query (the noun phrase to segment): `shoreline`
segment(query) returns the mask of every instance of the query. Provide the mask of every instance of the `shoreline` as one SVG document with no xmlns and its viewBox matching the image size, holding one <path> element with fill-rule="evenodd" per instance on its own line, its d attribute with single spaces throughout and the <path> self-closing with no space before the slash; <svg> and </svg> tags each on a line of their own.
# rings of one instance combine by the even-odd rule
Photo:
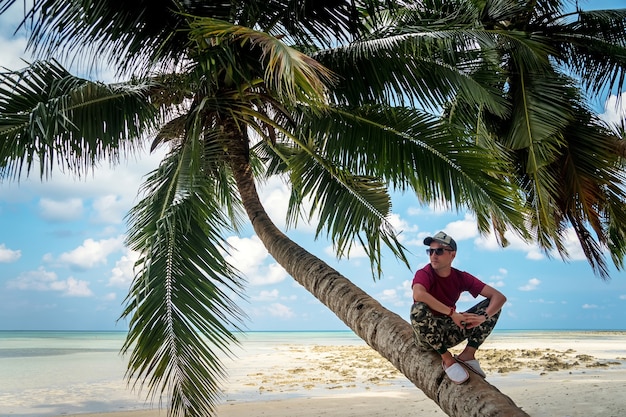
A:
<svg viewBox="0 0 626 417">
<path fill-rule="evenodd" d="M 439 417 L 445 415 L 439 407 L 363 341 L 347 332 L 261 332 L 248 334 L 234 354 L 237 359 L 223 363 L 229 374 L 224 386 L 224 396 L 217 408 L 218 417 L 319 417 L 323 416 L 350 417 L 364 416 L 373 417 Z M 494 332 L 477 353 L 488 381 L 533 417 L 613 417 L 626 415 L 626 331 L 505 332 Z M 4 389 L 0 374 L 0 415 L 25 417 L 167 417 L 166 409 L 151 408 L 136 391 L 131 391 L 122 378 L 126 363 L 115 353 L 121 339 L 117 334 L 110 339 L 89 336 L 81 339 L 74 336 L 45 341 L 38 349 L 57 351 L 63 346 L 73 349 L 71 355 L 4 357 L 0 365 L 5 372 Z M 37 341 L 20 339 L 21 347 L 32 350 Z M 3 347 L 15 352 L 17 345 Z M 85 349 L 80 353 L 74 353 L 78 346 Z M 456 353 L 461 347 L 450 349 Z"/>
</svg>

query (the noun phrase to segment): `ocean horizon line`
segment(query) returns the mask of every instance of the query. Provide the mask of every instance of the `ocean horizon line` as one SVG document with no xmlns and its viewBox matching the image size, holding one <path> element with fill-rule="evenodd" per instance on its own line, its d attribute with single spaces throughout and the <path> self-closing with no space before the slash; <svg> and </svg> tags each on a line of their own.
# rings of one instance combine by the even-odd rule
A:
<svg viewBox="0 0 626 417">
<path fill-rule="evenodd" d="M 121 330 L 117 329 L 113 330 L 101 329 L 0 329 L 0 333 L 128 333 L 128 330 Z M 526 329 L 494 329 L 493 333 L 510 332 L 520 333 L 527 332 L 626 332 L 626 328 L 609 328 L 605 329 L 583 328 L 544 328 L 538 329 L 528 328 Z M 321 329 L 313 330 L 231 330 L 231 332 L 237 334 L 260 333 L 352 333 L 356 334 L 352 329 L 331 329 L 327 330 Z"/>
</svg>

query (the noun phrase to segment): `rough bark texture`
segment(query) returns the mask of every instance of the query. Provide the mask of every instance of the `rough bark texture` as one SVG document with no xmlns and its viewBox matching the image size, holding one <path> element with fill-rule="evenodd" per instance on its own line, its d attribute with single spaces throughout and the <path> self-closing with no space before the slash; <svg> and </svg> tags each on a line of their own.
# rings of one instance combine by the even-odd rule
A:
<svg viewBox="0 0 626 417">
<path fill-rule="evenodd" d="M 440 356 L 433 352 L 424 352 L 416 347 L 412 328 L 408 322 L 386 308 L 331 267 L 292 241 L 278 229 L 267 215 L 259 199 L 251 172 L 245 156 L 245 149 L 238 143 L 230 143 L 229 150 L 231 164 L 244 205 L 256 233 L 274 259 L 299 283 L 332 311 L 350 328 L 370 346 L 378 352 L 430 398 L 437 403 L 447 415 L 457 417 L 516 417 L 529 416 L 507 396 L 478 376 L 472 374 L 469 381 L 462 385 L 456 385 L 446 378 L 441 366 Z"/>
</svg>

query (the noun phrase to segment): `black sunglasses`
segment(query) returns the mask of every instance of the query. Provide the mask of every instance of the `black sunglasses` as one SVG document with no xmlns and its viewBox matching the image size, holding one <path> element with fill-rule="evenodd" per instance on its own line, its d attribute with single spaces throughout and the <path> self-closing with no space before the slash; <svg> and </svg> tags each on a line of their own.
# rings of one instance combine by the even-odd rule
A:
<svg viewBox="0 0 626 417">
<path fill-rule="evenodd" d="M 439 256 L 443 255 L 444 251 L 452 252 L 454 250 L 442 248 L 438 248 L 434 249 L 430 248 L 428 249 L 426 249 L 426 253 L 430 256 L 431 256 L 434 254 L 438 255 Z"/>
</svg>

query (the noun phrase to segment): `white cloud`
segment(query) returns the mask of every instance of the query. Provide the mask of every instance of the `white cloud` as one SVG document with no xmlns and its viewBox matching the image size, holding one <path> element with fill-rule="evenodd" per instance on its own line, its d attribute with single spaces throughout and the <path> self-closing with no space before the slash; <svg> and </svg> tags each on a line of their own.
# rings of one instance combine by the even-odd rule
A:
<svg viewBox="0 0 626 417">
<path fill-rule="evenodd" d="M 531 300 L 529 301 L 530 303 L 545 304 L 555 304 L 555 302 L 553 301 L 547 301 L 543 299 L 539 299 L 535 300 Z"/>
<path fill-rule="evenodd" d="M 591 304 L 583 304 L 582 307 L 584 309 L 597 309 L 598 307 L 597 305 Z"/>
<path fill-rule="evenodd" d="M 409 207 L 407 210 L 407 214 L 411 216 L 420 216 L 423 214 L 428 214 L 423 208 L 419 207 Z"/>
<path fill-rule="evenodd" d="M 116 287 L 129 288 L 132 281 L 135 275 L 134 269 L 134 265 L 138 258 L 139 252 L 131 251 L 127 249 L 127 253 L 120 258 L 116 263 L 115 266 L 111 271 L 111 275 L 109 278 L 107 285 Z"/>
<path fill-rule="evenodd" d="M 421 238 L 411 239 L 403 241 L 402 244 L 405 246 L 416 246 L 422 248 L 423 248 L 423 241 L 424 237 Z"/>
<path fill-rule="evenodd" d="M 251 300 L 257 302 L 262 302 L 273 301 L 277 300 L 279 296 L 279 292 L 276 288 L 272 290 L 261 290 L 257 296 L 253 296 L 252 295 Z"/>
<path fill-rule="evenodd" d="M 462 241 L 476 237 L 479 233 L 476 224 L 476 218 L 470 214 L 465 214 L 464 219 L 452 222 L 445 226 L 444 231 L 455 239 L 456 242 Z"/>
<path fill-rule="evenodd" d="M 284 319 L 288 319 L 294 317 L 295 315 L 292 309 L 285 305 L 280 303 L 274 303 L 269 306 L 267 310 L 269 314 L 273 317 Z"/>
<path fill-rule="evenodd" d="M 369 258 L 364 248 L 361 244 L 353 242 L 349 255 L 344 254 L 344 258 L 349 259 L 358 259 Z M 332 246 L 327 246 L 324 248 L 324 252 L 331 257 L 336 258 L 337 256 L 337 251 L 336 247 Z"/>
<path fill-rule="evenodd" d="M 298 298 L 298 296 L 294 294 L 289 294 L 291 295 L 281 295 L 280 298 L 281 300 L 288 301 L 296 301 Z M 295 280 L 294 283 L 296 283 Z"/>
<path fill-rule="evenodd" d="M 541 260 L 545 258 L 544 252 L 537 248 L 533 249 L 532 249 L 527 252 L 526 258 L 530 260 Z"/>
<path fill-rule="evenodd" d="M 106 264 L 108 256 L 112 253 L 120 250 L 124 247 L 123 240 L 123 235 L 116 238 L 111 238 L 98 241 L 91 239 L 86 239 L 82 245 L 71 251 L 63 253 L 58 257 L 58 261 L 64 264 L 80 269 L 87 269 Z M 52 259 L 51 255 L 47 254 L 44 259 Z"/>
<path fill-rule="evenodd" d="M 38 270 L 25 272 L 21 274 L 15 279 L 7 282 L 7 286 L 10 288 L 14 288 L 22 290 L 29 290 L 46 291 L 51 289 L 51 284 L 57 281 L 57 277 L 56 273 L 46 271 L 42 266 Z"/>
<path fill-rule="evenodd" d="M 533 243 L 529 244 L 518 235 L 509 231 L 504 233 L 508 244 L 504 249 L 499 244 L 494 233 L 483 236 L 476 237 L 474 243 L 477 248 L 492 251 L 512 250 L 526 253 L 526 258 L 530 260 L 541 260 L 546 258 L 544 251 L 540 249 L 538 245 Z M 573 228 L 569 227 L 565 232 L 563 242 L 568 255 L 568 259 L 574 261 L 586 260 L 586 258 Z M 453 229 L 452 223 L 446 227 L 446 231 L 458 241 L 463 239 L 463 235 L 461 232 L 458 239 L 456 232 L 448 231 Z M 460 230 L 463 231 L 471 232 L 469 225 L 460 224 Z M 560 258 L 560 256 L 555 250 L 549 255 L 554 258 Z M 467 219 L 462 222 L 466 222 Z"/>
<path fill-rule="evenodd" d="M 620 295 L 619 298 L 619 299 L 624 300 L 626 300 L 626 294 L 622 294 L 624 295 Z"/>
<path fill-rule="evenodd" d="M 394 229 L 395 233 L 399 233 L 418 232 L 418 226 L 409 224 L 406 220 L 402 219 L 398 214 L 393 213 L 387 217 L 387 221 L 391 224 Z"/>
<path fill-rule="evenodd" d="M 77 198 L 73 198 L 60 201 L 47 198 L 42 198 L 39 202 L 39 212 L 41 217 L 46 220 L 58 222 L 66 222 L 75 220 L 81 217 L 83 212 L 83 204 L 81 199 Z"/>
<path fill-rule="evenodd" d="M 113 292 L 111 292 L 102 297 L 103 300 L 106 301 L 112 301 L 116 300 L 117 296 L 117 294 Z"/>
<path fill-rule="evenodd" d="M 67 280 L 58 280 L 56 273 L 46 271 L 42 266 L 37 270 L 23 273 L 15 279 L 7 282 L 7 287 L 22 290 L 47 291 L 57 291 L 62 293 L 62 295 L 70 297 L 90 297 L 94 293 L 90 290 L 88 281 L 78 280 L 70 276 Z"/>
<path fill-rule="evenodd" d="M 478 230 L 476 226 L 476 219 L 471 214 L 466 213 L 463 219 L 451 222 L 441 228 L 434 230 L 421 232 L 417 234 L 417 238 L 405 243 L 408 245 L 423 246 L 424 238 L 432 236 L 440 231 L 443 231 L 454 238 L 457 243 L 459 250 L 463 250 L 463 245 L 459 242 L 479 236 Z"/>
<path fill-rule="evenodd" d="M 443 231 L 454 238 L 458 245 L 458 243 L 463 240 L 469 239 L 478 235 L 475 218 L 470 214 L 465 214 L 464 219 L 455 221 L 449 223 L 442 228 L 436 229 L 437 230 L 426 231 L 418 233 L 418 241 L 420 245 L 423 245 L 423 239 L 429 236 L 432 236 L 440 231 Z"/>
<path fill-rule="evenodd" d="M 472 295 L 464 291 L 459 298 L 458 302 L 461 303 L 470 303 L 475 301 L 475 298 L 471 296 Z"/>
<path fill-rule="evenodd" d="M 477 237 L 474 241 L 476 248 L 492 251 L 512 250 L 526 253 L 526 258 L 532 260 L 538 260 L 543 259 L 546 257 L 536 244 L 529 244 L 516 234 L 508 231 L 504 233 L 508 244 L 507 248 L 502 248 L 498 242 L 494 233 L 490 233 L 487 235 Z"/>
<path fill-rule="evenodd" d="M 6 247 L 5 244 L 0 244 L 0 263 L 9 263 L 17 261 L 21 256 L 21 251 L 19 250 L 12 250 Z"/>
<path fill-rule="evenodd" d="M 615 95 L 610 96 L 605 103 L 604 110 L 603 114 L 599 114 L 599 117 L 606 122 L 613 125 L 618 125 L 621 123 L 623 123 L 626 118 L 626 92 L 622 92 L 619 96 Z"/>
<path fill-rule="evenodd" d="M 232 247 L 230 253 L 226 258 L 227 261 L 241 272 L 248 280 L 249 284 L 255 286 L 262 285 L 275 284 L 284 280 L 288 275 L 281 266 L 274 262 L 269 265 L 265 265 L 266 260 L 272 259 L 258 237 L 255 235 L 250 238 L 240 238 L 236 236 L 227 237 L 227 241 Z"/>
<path fill-rule="evenodd" d="M 269 216 L 272 220 L 280 229 L 285 230 L 286 216 L 290 191 L 284 182 L 278 177 L 272 177 L 265 182 L 258 185 L 259 196 Z"/>
<path fill-rule="evenodd" d="M 390 223 L 400 242 L 406 244 L 414 244 L 414 240 L 409 239 L 410 234 L 418 232 L 419 229 L 417 225 L 411 224 L 405 220 L 401 218 L 399 214 L 393 213 L 387 217 L 387 221 Z"/>
<path fill-rule="evenodd" d="M 412 206 L 407 209 L 407 214 L 411 216 L 424 216 L 428 215 L 428 216 L 449 214 L 452 207 L 446 206 L 439 204 L 432 203 L 428 205 L 419 206 L 421 207 Z"/>
<path fill-rule="evenodd" d="M 125 202 L 118 196 L 113 194 L 110 194 L 105 196 L 95 199 L 93 203 L 93 208 L 95 212 L 94 219 L 97 222 L 119 224 L 122 222 L 129 208 Z"/>
<path fill-rule="evenodd" d="M 532 278 L 525 285 L 518 288 L 521 291 L 531 291 L 535 290 L 539 286 L 541 282 L 540 280 L 536 278 Z"/>
<path fill-rule="evenodd" d="M 267 271 L 264 277 L 260 279 L 256 278 L 254 279 L 254 283 L 259 282 L 266 284 L 272 284 L 281 282 L 286 279 L 288 275 L 282 266 L 277 263 L 272 263 L 267 266 Z M 262 267 L 261 271 L 264 269 Z M 251 284 L 253 283 L 251 280 Z"/>
<path fill-rule="evenodd" d="M 258 184 L 258 188 L 259 196 L 269 216 L 279 229 L 286 230 L 286 217 L 290 195 L 291 193 L 290 189 L 282 179 L 278 176 L 274 176 L 262 183 Z M 297 229 L 301 232 L 312 232 L 316 229 L 314 227 L 318 219 L 314 217 L 309 223 L 308 216 L 303 219 L 298 217 Z M 306 217 L 310 213 L 311 202 L 303 202 L 303 212 Z"/>
<path fill-rule="evenodd" d="M 498 270 L 499 274 L 491 276 L 490 278 L 490 282 L 487 284 L 494 288 L 501 288 L 505 286 L 505 284 L 503 280 L 504 278 L 508 273 L 507 269 L 501 268 Z"/>
<path fill-rule="evenodd" d="M 398 295 L 396 290 L 394 289 L 384 289 L 378 296 L 379 301 L 394 301 L 397 299 Z"/>
<path fill-rule="evenodd" d="M 577 236 L 573 228 L 569 228 L 566 232 L 564 242 L 566 251 L 567 251 L 569 259 L 574 261 L 585 260 L 587 259 L 583 251 Z"/>
<path fill-rule="evenodd" d="M 26 46 L 26 39 L 21 37 L 10 39 L 0 36 L 0 48 L 3 52 L 0 62 L 0 66 L 13 70 L 17 70 L 26 67 L 26 63 L 21 58 L 23 55 L 24 50 Z"/>
<path fill-rule="evenodd" d="M 83 202 L 91 199 L 95 201 L 103 197 L 113 195 L 117 197 L 115 208 L 118 212 L 126 212 L 136 203 L 139 189 L 144 180 L 144 176 L 157 167 L 167 150 L 160 149 L 150 154 L 144 151 L 139 151 L 132 155 L 118 165 L 112 166 L 97 166 L 93 172 L 86 173 L 80 178 L 56 170 L 48 180 L 40 181 L 38 175 L 24 176 L 19 183 L 6 181 L 0 184 L 0 201 L 17 202 L 23 202 L 38 198 L 60 202 L 80 198 Z M 101 205 L 93 208 L 99 211 L 103 203 L 97 203 Z"/>
<path fill-rule="evenodd" d="M 89 297 L 93 295 L 93 293 L 89 287 L 89 282 L 81 280 L 77 280 L 70 276 L 67 280 L 63 281 L 58 281 L 51 284 L 51 287 L 53 290 L 60 291 L 66 296 L 75 297 Z"/>
<path fill-rule="evenodd" d="M 401 289 L 404 295 L 403 296 L 404 298 L 412 303 L 413 299 L 412 297 L 413 293 L 412 288 L 412 280 L 404 280 L 401 285 Z"/>
<path fill-rule="evenodd" d="M 383 304 L 387 306 L 409 308 L 413 303 L 413 295 L 411 287 L 412 281 L 410 280 L 404 280 L 394 288 L 386 288 L 376 294 L 375 298 Z M 381 284 L 384 285 L 383 281 L 376 285 L 377 286 Z"/>
<path fill-rule="evenodd" d="M 255 235 L 250 238 L 242 238 L 235 236 L 228 237 L 227 240 L 228 244 L 232 246 L 231 253 L 227 260 L 240 271 L 245 274 L 254 272 L 258 266 L 262 264 L 269 255 L 265 248 L 258 237 Z"/>
<path fill-rule="evenodd" d="M 530 260 L 539 260 L 547 258 L 544 252 L 540 249 L 538 245 L 525 242 L 522 238 L 515 234 L 507 231 L 504 235 L 508 242 L 508 246 L 504 250 L 512 250 L 526 253 L 526 258 Z M 586 260 L 586 259 L 574 230 L 569 228 L 565 231 L 563 243 L 571 261 Z M 493 232 L 488 235 L 479 237 L 475 241 L 476 247 L 492 251 L 496 251 L 503 250 L 499 245 Z M 561 257 L 555 250 L 550 255 L 555 258 Z"/>
</svg>

